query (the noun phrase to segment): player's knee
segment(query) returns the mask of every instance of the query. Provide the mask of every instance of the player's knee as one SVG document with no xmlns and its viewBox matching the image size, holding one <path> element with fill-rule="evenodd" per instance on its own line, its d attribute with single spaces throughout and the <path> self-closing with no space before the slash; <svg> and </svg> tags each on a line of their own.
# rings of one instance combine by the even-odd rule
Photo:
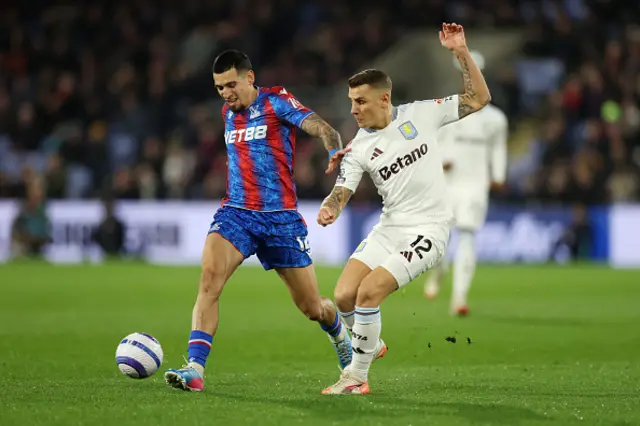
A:
<svg viewBox="0 0 640 426">
<path fill-rule="evenodd" d="M 357 287 L 344 282 L 339 281 L 334 291 L 334 298 L 336 305 L 341 312 L 349 312 L 353 310 L 355 305 L 357 294 Z"/>
<path fill-rule="evenodd" d="M 356 305 L 362 307 L 378 307 L 387 295 L 386 290 L 373 280 L 365 278 L 358 289 L 356 299 Z"/>
</svg>

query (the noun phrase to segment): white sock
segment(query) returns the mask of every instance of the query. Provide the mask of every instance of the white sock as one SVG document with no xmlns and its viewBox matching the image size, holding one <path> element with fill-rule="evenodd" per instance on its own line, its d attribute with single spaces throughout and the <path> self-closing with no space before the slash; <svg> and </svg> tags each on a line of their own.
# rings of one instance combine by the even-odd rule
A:
<svg viewBox="0 0 640 426">
<path fill-rule="evenodd" d="M 201 364 L 194 362 L 190 362 L 186 365 L 189 367 L 191 367 L 193 368 L 199 373 L 202 378 L 204 378 L 204 368 Z"/>
<path fill-rule="evenodd" d="M 354 311 L 346 312 L 339 312 L 340 318 L 341 316 L 343 326 L 347 328 L 351 334 L 354 325 L 355 317 L 355 309 Z"/>
<path fill-rule="evenodd" d="M 453 303 L 455 306 L 466 305 L 467 301 L 467 297 L 475 271 L 476 265 L 475 236 L 474 232 L 462 230 L 459 233 L 458 245 L 454 263 L 453 274 Z"/>
<path fill-rule="evenodd" d="M 379 307 L 373 308 L 365 308 L 356 306 L 355 315 L 355 321 L 352 332 L 353 361 L 348 368 L 366 381 L 368 377 L 368 372 L 374 356 L 381 332 L 381 319 Z"/>
</svg>

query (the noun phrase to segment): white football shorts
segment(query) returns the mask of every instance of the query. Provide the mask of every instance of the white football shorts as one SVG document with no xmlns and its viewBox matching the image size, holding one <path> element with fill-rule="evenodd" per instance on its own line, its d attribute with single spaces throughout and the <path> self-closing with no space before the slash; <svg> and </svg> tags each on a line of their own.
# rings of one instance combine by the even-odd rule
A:
<svg viewBox="0 0 640 426">
<path fill-rule="evenodd" d="M 482 227 L 486 220 L 488 208 L 488 199 L 457 194 L 450 199 L 456 220 L 456 228 L 461 229 L 475 231 Z"/>
<path fill-rule="evenodd" d="M 436 266 L 443 259 L 449 239 L 452 223 L 429 224 L 408 227 L 386 226 L 376 225 L 366 238 L 362 242 L 350 257 L 360 261 L 373 270 L 377 267 L 382 267 L 391 273 L 395 278 L 400 288 L 412 281 L 426 271 Z"/>
</svg>

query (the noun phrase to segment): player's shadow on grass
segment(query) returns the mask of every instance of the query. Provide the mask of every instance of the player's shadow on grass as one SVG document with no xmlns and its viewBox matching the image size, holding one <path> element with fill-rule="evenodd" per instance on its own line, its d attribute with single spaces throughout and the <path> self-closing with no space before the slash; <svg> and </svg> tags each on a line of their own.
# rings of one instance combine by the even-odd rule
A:
<svg viewBox="0 0 640 426">
<path fill-rule="evenodd" d="M 523 422 L 552 420 L 551 417 L 542 415 L 530 409 L 508 405 L 458 402 L 437 402 L 419 399 L 415 394 L 412 398 L 403 398 L 402 396 L 381 394 L 364 396 L 322 396 L 314 397 L 304 396 L 292 398 L 285 395 L 280 397 L 274 396 L 257 397 L 237 394 L 215 393 L 213 397 L 240 401 L 244 403 L 267 404 L 278 406 L 284 406 L 306 412 L 311 416 L 324 419 L 328 421 L 342 421 L 346 418 L 353 418 L 361 421 L 370 418 L 374 419 L 381 418 L 397 419 L 409 416 L 421 415 L 428 421 L 429 416 L 448 417 L 460 417 L 475 423 L 483 423 L 511 425 L 517 425 Z"/>
</svg>

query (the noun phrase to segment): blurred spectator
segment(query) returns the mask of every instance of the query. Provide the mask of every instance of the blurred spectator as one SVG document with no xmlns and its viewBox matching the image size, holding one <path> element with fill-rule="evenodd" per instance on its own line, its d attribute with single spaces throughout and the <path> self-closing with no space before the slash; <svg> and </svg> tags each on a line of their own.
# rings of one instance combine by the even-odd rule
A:
<svg viewBox="0 0 640 426">
<path fill-rule="evenodd" d="M 60 199 L 65 197 L 66 175 L 66 171 L 64 165 L 63 160 L 59 154 L 55 153 L 48 158 L 44 176 L 46 183 L 46 194 L 48 199 Z"/>
<path fill-rule="evenodd" d="M 190 176 L 190 171 L 193 170 L 195 163 L 195 158 L 178 143 L 171 143 L 167 149 L 167 153 L 164 165 L 163 175 L 163 179 L 166 190 L 166 198 L 184 198 L 187 192 L 186 189 Z"/>
<path fill-rule="evenodd" d="M 576 204 L 573 209 L 572 223 L 565 231 L 556 246 L 556 255 L 561 248 L 567 248 L 572 260 L 585 260 L 590 258 L 593 246 L 593 229 L 589 221 L 587 209 L 583 204 Z"/>
<path fill-rule="evenodd" d="M 39 178 L 32 178 L 27 184 L 27 193 L 26 198 L 21 207 L 19 212 L 12 225 L 12 249 L 14 256 L 19 257 L 25 256 L 32 257 L 39 257 L 42 253 L 43 248 L 50 240 L 50 226 L 48 217 L 46 211 L 45 197 L 43 184 Z"/>
<path fill-rule="evenodd" d="M 636 170 L 635 170 L 630 166 L 621 166 L 612 173 L 607 183 L 608 197 L 610 202 L 617 203 L 624 203 L 637 202 L 640 198 L 640 178 Z"/>
<path fill-rule="evenodd" d="M 112 185 L 112 189 L 110 193 L 117 199 L 124 199 L 133 200 L 140 199 L 140 188 L 133 172 L 129 167 L 123 167 L 118 169 L 115 173 Z"/>
<path fill-rule="evenodd" d="M 92 237 L 93 242 L 99 245 L 103 252 L 109 256 L 118 256 L 123 254 L 126 229 L 122 221 L 118 219 L 114 212 L 113 200 L 107 199 L 103 201 L 104 211 L 104 219 L 93 232 Z"/>
</svg>

